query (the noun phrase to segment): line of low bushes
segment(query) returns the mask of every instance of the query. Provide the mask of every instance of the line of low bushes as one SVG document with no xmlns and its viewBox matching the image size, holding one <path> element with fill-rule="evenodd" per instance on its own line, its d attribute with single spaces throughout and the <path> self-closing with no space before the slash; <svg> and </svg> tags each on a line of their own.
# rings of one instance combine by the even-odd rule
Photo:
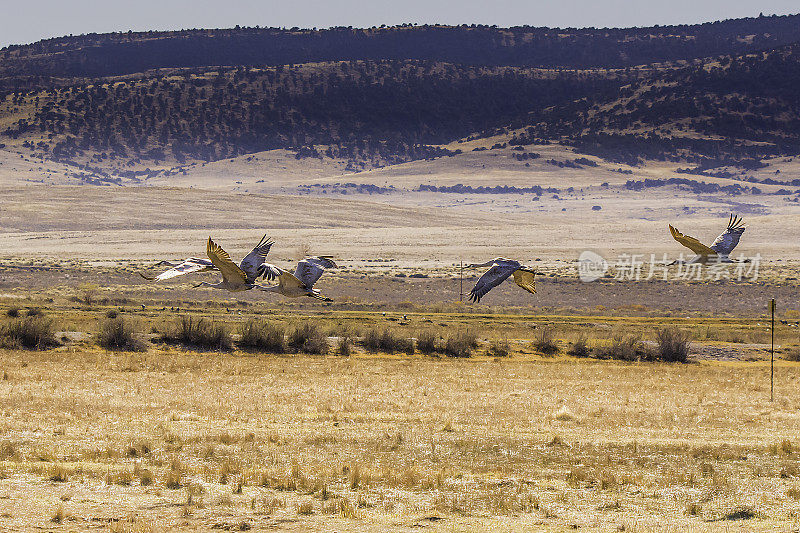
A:
<svg viewBox="0 0 800 533">
<path fill-rule="evenodd" d="M 331 351 L 327 335 L 315 323 L 304 321 L 291 328 L 262 319 L 249 319 L 238 327 L 239 339 L 235 344 L 228 324 L 205 318 L 181 316 L 167 330 L 156 337 L 156 341 L 202 350 L 231 351 L 235 345 L 244 350 L 273 354 L 294 353 L 326 354 Z M 636 335 L 614 335 L 609 343 L 590 345 L 586 336 L 579 336 L 566 353 L 573 356 L 630 361 L 686 362 L 689 354 L 690 334 L 673 326 L 657 330 L 654 344 L 644 342 Z M 369 329 L 358 342 L 370 353 L 402 353 L 411 355 L 418 352 L 426 355 L 456 357 L 470 357 L 479 344 L 475 333 L 467 328 L 455 330 L 443 338 L 430 329 L 419 331 L 415 339 L 399 335 L 387 327 Z M 20 309 L 11 307 L 6 314 L 12 319 L 0 326 L 0 346 L 11 348 L 46 349 L 57 345 L 54 322 L 37 309 L 28 309 L 24 317 Z M 145 336 L 137 332 L 134 324 L 116 315 L 107 314 L 100 324 L 99 330 L 94 339 L 98 345 L 109 350 L 144 351 L 150 344 Z M 539 352 L 547 355 L 558 353 L 560 348 L 552 327 L 546 326 L 538 329 L 532 345 Z M 349 331 L 339 332 L 334 354 L 346 356 L 351 354 L 354 341 Z M 494 340 L 488 347 L 487 354 L 496 357 L 506 357 L 512 352 L 507 340 Z"/>
<path fill-rule="evenodd" d="M 381 330 L 373 328 L 364 335 L 362 344 L 368 352 L 403 353 L 412 355 L 417 351 L 426 355 L 443 355 L 451 357 L 470 357 L 478 345 L 477 335 L 470 329 L 460 329 L 440 340 L 432 330 L 423 330 L 418 333 L 416 339 L 398 336 L 388 328 Z"/>
<path fill-rule="evenodd" d="M 688 358 L 691 338 L 690 333 L 673 326 L 658 329 L 654 344 L 645 343 L 638 335 L 631 334 L 627 335 L 618 334 L 612 337 L 610 343 L 604 345 L 590 346 L 585 335 L 579 336 L 566 353 L 576 357 L 590 357 L 598 359 L 609 359 L 627 361 L 645 361 L 686 362 Z"/>
</svg>

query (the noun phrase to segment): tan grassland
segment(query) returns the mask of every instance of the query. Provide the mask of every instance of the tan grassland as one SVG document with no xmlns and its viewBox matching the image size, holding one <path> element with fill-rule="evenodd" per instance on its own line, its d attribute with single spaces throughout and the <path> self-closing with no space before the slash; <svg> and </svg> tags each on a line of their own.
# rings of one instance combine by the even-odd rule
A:
<svg viewBox="0 0 800 533">
<path fill-rule="evenodd" d="M 104 531 L 121 532 L 218 531 L 796 531 L 800 525 L 800 370 L 798 282 L 800 209 L 795 194 L 772 194 L 781 187 L 764 184 L 762 194 L 697 194 L 678 186 L 631 191 L 623 186 L 628 179 L 680 177 L 676 165 L 652 164 L 634 169 L 597 160 L 599 167 L 559 168 L 543 160 L 581 157 L 561 146 L 530 147 L 543 155 L 526 167 L 507 149 L 471 152 L 502 138 L 450 145 L 462 155 L 346 175 L 340 162 L 296 160 L 290 152 L 277 151 L 161 173 L 136 186 L 77 186 L 74 169 L 0 149 L 0 345 L 9 326 L 40 310 L 56 331 L 57 346 L 40 351 L 0 346 L 0 531 Z M 335 302 L 288 300 L 255 291 L 234 294 L 191 288 L 194 281 L 217 279 L 212 273 L 153 285 L 137 275 L 158 260 L 203 256 L 209 234 L 238 261 L 265 232 L 277 241 L 268 259 L 287 269 L 304 253 L 333 255 L 341 268 L 324 274 L 318 288 Z M 669 236 L 668 223 L 708 244 L 722 231 L 729 212 L 741 214 L 749 226 L 736 253 L 761 257 L 758 280 L 578 281 L 575 261 L 582 250 L 597 251 L 613 262 L 622 254 L 676 258 L 684 249 Z M 287 330 L 308 322 L 328 336 L 330 355 L 200 351 L 158 341 L 181 315 L 210 320 L 236 335 L 248 319 L 262 319 Z M 596 350 L 630 334 L 652 348 L 657 330 L 672 325 L 692 335 L 688 364 L 577 358 L 566 354 L 582 337 Z M 506 282 L 477 305 L 460 303 L 458 264 L 499 256 L 517 258 L 539 269 L 536 296 Z M 407 340 L 429 332 L 440 342 L 461 331 L 479 339 L 471 358 L 366 351 L 361 341 L 375 327 Z M 121 316 L 147 347 L 145 352 L 105 351 L 94 337 L 109 316 Z M 413 191 L 421 184 L 459 184 L 557 187 L 557 194 L 456 194 Z M 768 298 L 779 300 L 775 400 L 769 402 Z M 786 159 L 751 174 L 792 176 L 800 163 Z M 396 187 L 382 194 L 341 192 L 345 182 Z M 544 331 L 552 332 L 558 352 L 549 356 L 536 346 Z M 333 356 L 345 336 L 353 340 L 351 356 Z M 745 182 L 695 176 L 695 180 L 726 185 Z M 466 271 L 466 292 L 482 271 Z"/>
</svg>

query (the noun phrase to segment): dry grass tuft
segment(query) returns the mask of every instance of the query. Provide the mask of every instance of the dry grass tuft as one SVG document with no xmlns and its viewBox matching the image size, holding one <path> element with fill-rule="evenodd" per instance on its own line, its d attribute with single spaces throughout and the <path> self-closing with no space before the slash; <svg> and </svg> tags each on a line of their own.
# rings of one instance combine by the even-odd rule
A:
<svg viewBox="0 0 800 533">
<path fill-rule="evenodd" d="M 743 505 L 739 505 L 724 513 L 721 518 L 723 520 L 745 520 L 752 519 L 757 517 L 757 513 L 751 506 Z"/>
<path fill-rule="evenodd" d="M 553 416 L 554 419 L 559 421 L 568 422 L 576 421 L 577 417 L 565 406 L 562 406 Z"/>
<path fill-rule="evenodd" d="M 284 328 L 278 325 L 273 324 L 264 320 L 249 319 L 239 327 L 240 338 L 238 345 L 243 348 L 264 352 L 279 354 L 286 353 L 287 347 Z"/>
<path fill-rule="evenodd" d="M 430 330 L 424 330 L 417 333 L 416 346 L 421 353 L 428 355 L 434 355 L 437 351 L 437 337 L 434 331 Z"/>
<path fill-rule="evenodd" d="M 494 357 L 508 357 L 511 352 L 510 342 L 506 339 L 499 340 L 495 339 L 491 343 L 488 349 L 488 355 Z"/>
<path fill-rule="evenodd" d="M 51 522 L 58 524 L 62 523 L 66 517 L 66 514 L 62 505 L 59 505 L 51 518 Z"/>
<path fill-rule="evenodd" d="M 56 464 L 51 466 L 48 472 L 48 480 L 55 482 L 67 482 L 69 478 L 69 472 L 62 464 Z"/>
<path fill-rule="evenodd" d="M 3 339 L 4 343 L 12 347 L 21 347 L 29 349 L 38 349 L 43 350 L 58 344 L 55 338 L 54 332 L 53 321 L 49 319 L 35 316 L 30 318 L 30 316 L 23 319 L 15 319 L 5 326 L 0 331 L 0 335 Z"/>
<path fill-rule="evenodd" d="M 690 340 L 690 336 L 689 332 L 680 330 L 676 327 L 666 327 L 658 330 L 656 335 L 657 345 L 657 355 L 660 360 L 667 362 L 686 362 L 688 358 Z"/>
<path fill-rule="evenodd" d="M 542 354 L 551 355 L 558 353 L 560 348 L 556 339 L 555 338 L 555 329 L 551 326 L 545 326 L 537 329 L 536 337 L 533 342 L 533 347 Z"/>
<path fill-rule="evenodd" d="M 634 334 L 626 335 L 616 334 L 612 339 L 609 345 L 599 350 L 601 358 L 628 361 L 636 361 L 648 358 L 648 351 L 645 345 L 641 341 L 640 337 Z"/>
<path fill-rule="evenodd" d="M 800 348 L 793 348 L 788 350 L 784 357 L 785 360 L 795 362 L 800 362 Z"/>
<path fill-rule="evenodd" d="M 138 337 L 132 326 L 119 316 L 118 318 L 105 319 L 101 322 L 99 331 L 96 338 L 98 345 L 109 350 L 121 350 L 138 352 L 147 351 L 147 344 L 142 338 Z"/>
<path fill-rule="evenodd" d="M 313 501 L 309 500 L 305 500 L 297 504 L 297 515 L 309 515 L 313 514 L 314 510 Z"/>
<path fill-rule="evenodd" d="M 381 351 L 388 353 L 403 352 L 413 356 L 414 350 L 414 344 L 413 340 L 400 336 L 394 334 L 389 328 L 385 328 L 381 331 L 376 328 L 372 328 L 366 332 L 363 343 L 366 350 L 373 353 Z"/>
<path fill-rule="evenodd" d="M 328 353 L 329 349 L 328 341 L 326 336 L 316 325 L 309 322 L 303 322 L 292 331 L 289 336 L 288 345 L 294 352 L 323 355 Z"/>
<path fill-rule="evenodd" d="M 443 350 L 444 354 L 451 357 L 463 358 L 470 357 L 474 349 L 478 346 L 477 335 L 470 329 L 461 329 L 447 337 Z"/>
<path fill-rule="evenodd" d="M 338 356 L 349 357 L 352 352 L 351 341 L 350 337 L 346 336 L 340 336 L 337 341 L 336 354 Z"/>
<path fill-rule="evenodd" d="M 222 351 L 230 351 L 233 347 L 233 342 L 229 330 L 225 324 L 201 318 L 197 320 L 190 316 L 181 316 L 174 328 L 173 331 L 162 335 L 162 340 L 167 343 L 180 344 L 193 348 Z"/>
<path fill-rule="evenodd" d="M 591 349 L 588 345 L 588 340 L 586 334 L 580 334 L 567 352 L 567 354 L 576 357 L 584 358 L 591 356 Z"/>
<path fill-rule="evenodd" d="M 164 486 L 169 489 L 179 489 L 183 487 L 185 474 L 184 469 L 180 462 L 176 459 L 172 459 L 169 470 L 166 472 L 164 480 Z"/>
</svg>

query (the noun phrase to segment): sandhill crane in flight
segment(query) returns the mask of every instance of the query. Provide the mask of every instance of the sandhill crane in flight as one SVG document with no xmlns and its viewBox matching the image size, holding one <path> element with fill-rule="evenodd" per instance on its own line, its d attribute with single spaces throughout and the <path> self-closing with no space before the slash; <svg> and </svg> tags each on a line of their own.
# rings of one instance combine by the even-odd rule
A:
<svg viewBox="0 0 800 533">
<path fill-rule="evenodd" d="M 670 232 L 675 240 L 691 250 L 697 255 L 686 263 L 705 263 L 709 261 L 713 261 L 723 263 L 734 263 L 728 256 L 738 244 L 742 234 L 746 229 L 741 218 L 732 214 L 731 213 L 726 230 L 715 239 L 710 247 L 703 244 L 696 238 L 681 233 L 671 225 L 669 225 Z"/>
<path fill-rule="evenodd" d="M 223 279 L 226 273 L 220 268 L 220 264 L 224 265 L 231 280 L 231 286 L 242 286 L 237 290 L 247 290 L 246 285 L 254 285 L 258 278 L 263 277 L 267 279 L 273 279 L 278 273 L 274 267 L 264 261 L 274 241 L 264 235 L 260 241 L 247 256 L 243 259 L 238 267 L 230 261 L 230 256 L 220 247 L 213 242 L 210 237 L 207 244 L 207 252 L 209 259 L 192 257 L 180 263 L 174 263 L 167 261 L 160 262 L 155 266 L 165 264 L 173 268 L 153 277 L 140 273 L 145 279 L 159 281 L 173 278 L 178 276 L 195 272 L 202 272 L 218 270 L 223 271 Z M 243 284 L 236 281 L 243 276 Z M 221 285 L 219 288 L 228 288 Z"/>
<path fill-rule="evenodd" d="M 324 296 L 313 286 L 327 268 L 336 268 L 336 265 L 329 256 L 305 257 L 298 263 L 294 274 L 288 271 L 271 265 L 277 272 L 278 285 L 266 287 L 257 287 L 264 291 L 275 292 L 288 297 L 297 297 L 306 296 L 325 301 L 331 301 L 331 299 Z"/>
<path fill-rule="evenodd" d="M 223 278 L 221 282 L 214 284 L 206 282 L 200 282 L 194 287 L 207 286 L 213 288 L 225 289 L 232 292 L 238 292 L 255 288 L 266 289 L 255 282 L 261 277 L 272 280 L 281 273 L 277 267 L 265 262 L 265 258 L 273 242 L 264 242 L 264 240 L 245 257 L 238 266 L 232 261 L 229 254 L 209 237 L 207 244 L 207 254 L 214 267 L 221 272 Z"/>
<path fill-rule="evenodd" d="M 480 301 L 482 297 L 492 289 L 500 284 L 512 275 L 516 284 L 532 294 L 536 293 L 534 276 L 537 270 L 523 266 L 517 261 L 501 258 L 497 258 L 482 264 L 470 264 L 466 268 L 474 268 L 492 266 L 489 270 L 481 276 L 471 291 L 469 300 L 476 303 Z"/>
</svg>

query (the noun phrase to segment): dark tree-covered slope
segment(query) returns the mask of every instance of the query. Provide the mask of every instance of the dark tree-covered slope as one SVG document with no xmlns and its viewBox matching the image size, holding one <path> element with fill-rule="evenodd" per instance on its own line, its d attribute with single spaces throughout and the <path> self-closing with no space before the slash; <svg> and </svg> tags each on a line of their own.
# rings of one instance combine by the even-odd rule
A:
<svg viewBox="0 0 800 533">
<path fill-rule="evenodd" d="M 92 77 L 128 74 L 158 68 L 277 65 L 346 60 L 414 59 L 473 65 L 584 68 L 615 68 L 659 62 L 694 59 L 724 54 L 738 54 L 773 48 L 800 40 L 800 15 L 736 19 L 703 24 L 621 29 L 556 29 L 528 27 L 501 28 L 486 26 L 406 26 L 364 29 L 340 28 L 313 30 L 266 28 L 239 28 L 223 30 L 191 30 L 164 32 L 93 34 L 44 40 L 30 45 L 8 47 L 0 51 L 0 78 L 27 77 Z"/>
<path fill-rule="evenodd" d="M 419 145 L 443 144 L 471 134 L 520 122 L 531 111 L 589 96 L 608 99 L 616 94 L 619 81 L 615 75 L 574 72 L 558 75 L 537 70 L 506 67 L 467 67 L 441 63 L 409 61 L 331 63 L 258 69 L 241 68 L 121 81 L 105 85 L 84 85 L 36 92 L 34 112 L 3 131 L 11 139 L 42 134 L 52 138 L 36 145 L 59 158 L 72 157 L 85 150 L 109 152 L 112 157 L 162 159 L 168 156 L 212 160 L 274 148 L 306 148 L 313 155 L 314 145 L 327 145 L 327 156 L 351 159 L 374 159 L 382 164 L 424 157 L 432 152 Z M 32 96 L 20 93 L 7 99 L 10 106 L 23 106 Z"/>
</svg>

